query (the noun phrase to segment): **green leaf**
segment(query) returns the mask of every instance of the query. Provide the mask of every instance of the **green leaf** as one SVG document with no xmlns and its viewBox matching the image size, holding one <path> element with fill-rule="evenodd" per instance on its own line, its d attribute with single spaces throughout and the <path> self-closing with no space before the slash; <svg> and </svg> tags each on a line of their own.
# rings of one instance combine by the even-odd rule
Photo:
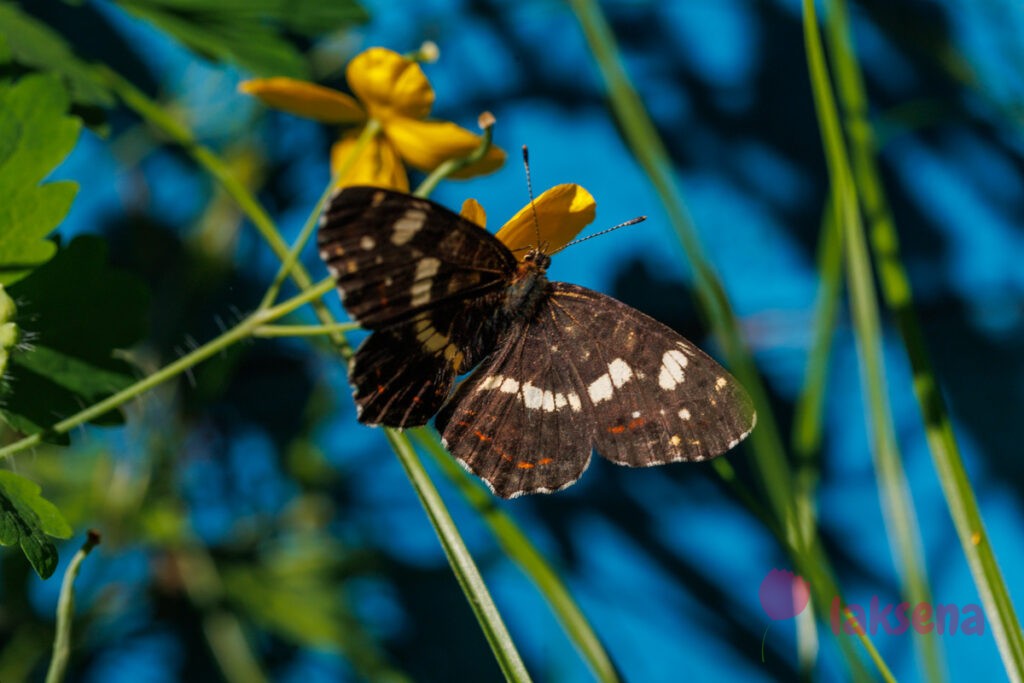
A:
<svg viewBox="0 0 1024 683">
<path fill-rule="evenodd" d="M 286 3 L 274 0 L 118 0 L 118 4 L 132 14 L 151 23 L 170 34 L 196 52 L 212 60 L 233 62 L 259 75 L 278 75 L 309 79 L 308 65 L 300 50 L 282 34 L 289 32 L 310 35 L 325 33 L 349 24 L 367 20 L 367 13 L 353 0 L 297 0 Z"/>
<path fill-rule="evenodd" d="M 18 324 L 29 347 L 11 354 L 9 379 L 0 390 L 0 416 L 17 430 L 27 433 L 42 433 L 58 420 L 127 386 L 135 380 L 132 366 L 116 354 L 117 350 L 129 347 L 143 336 L 148 297 L 145 287 L 131 275 L 110 269 L 106 262 L 106 246 L 100 238 L 81 235 L 51 260 L 8 290 L 18 304 Z M 119 422 L 118 413 L 110 413 L 96 421 L 101 424 Z"/>
<path fill-rule="evenodd" d="M 72 99 L 75 103 L 88 106 L 109 107 L 116 103 L 113 95 L 94 78 L 88 64 L 76 57 L 60 35 L 45 24 L 22 12 L 17 7 L 6 2 L 0 2 L 0 63 L 11 61 L 36 70 L 58 74 L 67 83 Z"/>
<path fill-rule="evenodd" d="M 0 285 L 14 283 L 51 258 L 57 249 L 53 243 L 44 239 L 60 222 L 66 214 L 77 191 L 77 184 L 69 181 L 39 184 L 67 155 L 75 145 L 81 126 L 81 121 L 66 114 L 69 105 L 68 96 L 56 75 L 31 75 L 21 79 L 12 86 L 0 87 L 0 197 L 5 198 L 0 205 Z"/>
<path fill-rule="evenodd" d="M 7 546 L 19 544 L 34 570 L 43 579 L 49 578 L 56 568 L 58 559 L 56 547 L 48 537 L 69 538 L 73 530 L 56 507 L 40 495 L 41 488 L 35 482 L 5 470 L 0 470 L 0 544 Z"/>
</svg>

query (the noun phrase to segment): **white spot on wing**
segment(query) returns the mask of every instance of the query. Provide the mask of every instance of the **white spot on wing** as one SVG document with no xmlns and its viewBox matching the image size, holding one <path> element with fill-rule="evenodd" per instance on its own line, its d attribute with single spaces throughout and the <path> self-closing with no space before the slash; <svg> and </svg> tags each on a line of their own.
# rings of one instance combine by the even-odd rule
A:
<svg viewBox="0 0 1024 683">
<path fill-rule="evenodd" d="M 553 393 L 549 390 L 545 390 L 543 396 L 543 410 L 547 412 L 552 412 L 556 409 L 555 401 L 555 397 Z"/>
<path fill-rule="evenodd" d="M 504 378 L 498 375 L 492 375 L 485 378 L 477 387 L 476 391 L 484 391 L 498 388 L 503 382 Z"/>
<path fill-rule="evenodd" d="M 678 413 L 679 417 L 684 420 L 691 420 L 691 415 L 690 411 L 686 408 L 682 408 Z"/>
<path fill-rule="evenodd" d="M 723 377 L 718 377 L 715 384 L 716 391 L 721 391 L 727 384 L 727 380 Z"/>
<path fill-rule="evenodd" d="M 500 386 L 500 390 L 504 393 L 518 393 L 519 389 L 519 382 L 512 378 L 498 378 L 501 379 Z"/>
<path fill-rule="evenodd" d="M 528 382 L 522 385 L 522 393 L 524 404 L 528 409 L 538 409 L 542 407 L 544 398 L 544 391 Z"/>
<path fill-rule="evenodd" d="M 372 236 L 368 235 L 364 235 L 360 240 L 360 247 L 364 250 L 368 251 L 373 250 L 376 246 L 376 241 Z"/>
<path fill-rule="evenodd" d="M 608 365 L 610 379 L 615 388 L 621 387 L 633 377 L 633 373 L 631 368 L 622 358 L 617 358 Z"/>
<path fill-rule="evenodd" d="M 423 227 L 426 217 L 426 212 L 421 209 L 414 208 L 406 211 L 404 215 L 394 223 L 391 239 L 392 243 L 397 246 L 401 246 L 409 242 L 418 231 Z"/>
<path fill-rule="evenodd" d="M 588 393 L 592 402 L 595 404 L 611 399 L 613 392 L 612 380 L 607 373 L 602 375 L 588 386 Z"/>
<path fill-rule="evenodd" d="M 662 355 L 662 364 L 659 376 L 659 386 L 666 390 L 673 390 L 676 386 L 684 381 L 684 374 L 683 370 L 688 364 L 688 358 L 681 350 L 673 349 Z"/>
<path fill-rule="evenodd" d="M 410 290 L 410 305 L 415 306 L 421 305 L 430 301 L 430 292 L 433 282 L 432 278 L 437 272 L 441 263 L 439 259 L 431 257 L 425 257 L 417 263 L 413 284 Z"/>
<path fill-rule="evenodd" d="M 634 419 L 639 418 L 641 414 L 640 411 L 633 411 L 631 417 Z"/>
<path fill-rule="evenodd" d="M 567 399 L 573 412 L 581 412 L 581 402 L 579 396 L 575 393 L 571 393 L 567 395 Z"/>
</svg>

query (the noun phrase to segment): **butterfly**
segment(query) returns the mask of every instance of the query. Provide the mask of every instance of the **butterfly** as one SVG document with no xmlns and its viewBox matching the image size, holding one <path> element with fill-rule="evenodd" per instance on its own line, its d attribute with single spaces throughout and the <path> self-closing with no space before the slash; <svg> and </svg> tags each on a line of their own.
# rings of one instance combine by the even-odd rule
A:
<svg viewBox="0 0 1024 683">
<path fill-rule="evenodd" d="M 350 360 L 349 374 L 360 423 L 402 428 L 426 424 L 436 413 L 436 426 L 451 454 L 502 498 L 561 490 L 574 483 L 588 466 L 593 449 L 613 463 L 635 467 L 711 459 L 733 448 L 751 432 L 757 419 L 748 394 L 726 370 L 681 335 L 628 305 L 587 288 L 546 279 L 551 255 L 532 247 L 521 261 L 491 233 L 434 202 L 396 191 L 372 187 L 347 187 L 332 197 L 319 220 L 318 251 L 335 280 L 348 315 L 371 332 Z M 452 392 L 458 376 L 473 372 Z"/>
</svg>

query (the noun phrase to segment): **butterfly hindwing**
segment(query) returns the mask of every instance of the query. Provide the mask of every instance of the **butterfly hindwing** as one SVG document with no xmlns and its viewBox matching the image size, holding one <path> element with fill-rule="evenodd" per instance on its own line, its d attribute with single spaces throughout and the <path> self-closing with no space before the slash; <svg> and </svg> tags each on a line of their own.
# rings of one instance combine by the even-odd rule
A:
<svg viewBox="0 0 1024 683">
<path fill-rule="evenodd" d="M 717 363 L 676 332 L 617 300 L 575 285 L 551 282 L 533 317 L 525 325 L 513 327 L 499 343 L 499 349 L 462 384 L 438 416 L 437 424 L 451 453 L 502 497 L 559 490 L 575 482 L 590 461 L 592 447 L 615 464 L 642 466 L 715 457 L 738 444 L 753 429 L 754 413 L 749 397 L 736 381 Z"/>
<path fill-rule="evenodd" d="M 439 205 L 398 192 L 372 187 L 348 187 L 331 199 L 323 215 L 318 236 L 319 252 L 336 280 L 347 311 L 360 325 L 375 332 L 357 349 L 349 368 L 361 423 L 406 427 L 424 424 L 439 408 L 451 389 L 453 378 L 471 367 L 493 348 L 499 327 L 495 312 L 517 264 L 512 254 L 493 235 Z"/>
<path fill-rule="evenodd" d="M 359 420 L 365 424 L 381 424 L 401 427 L 425 424 L 439 409 L 450 393 L 455 375 L 452 362 L 441 355 L 412 352 L 420 347 L 409 325 L 392 330 L 375 332 L 362 343 L 350 362 L 349 379 L 355 389 L 354 394 Z"/>
<path fill-rule="evenodd" d="M 542 304 L 537 316 L 523 325 L 513 327 L 499 343 L 498 350 L 461 384 L 452 398 L 438 415 L 437 426 L 449 451 L 469 470 L 483 479 L 498 496 L 510 498 L 529 493 L 557 491 L 570 485 L 578 479 L 589 463 L 591 454 L 592 415 L 579 391 L 580 383 L 571 365 L 566 364 L 556 312 Z"/>
</svg>

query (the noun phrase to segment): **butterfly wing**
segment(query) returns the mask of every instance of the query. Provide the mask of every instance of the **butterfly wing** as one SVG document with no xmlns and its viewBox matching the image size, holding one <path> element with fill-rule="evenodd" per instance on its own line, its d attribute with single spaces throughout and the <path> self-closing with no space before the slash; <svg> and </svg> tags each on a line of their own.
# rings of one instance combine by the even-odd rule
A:
<svg viewBox="0 0 1024 683">
<path fill-rule="evenodd" d="M 571 364 L 565 363 L 564 341 L 558 311 L 542 303 L 537 316 L 520 327 L 511 328 L 496 350 L 470 377 L 463 381 L 437 417 L 437 426 L 445 446 L 468 470 L 482 478 L 497 496 L 511 498 L 528 493 L 557 491 L 575 483 L 590 462 L 593 419 L 579 392 L 580 383 Z"/>
<path fill-rule="evenodd" d="M 589 464 L 592 447 L 609 460 L 627 466 L 647 466 L 679 461 L 708 459 L 731 449 L 751 432 L 756 418 L 747 393 L 720 365 L 674 331 L 633 308 L 604 295 L 567 283 L 551 283 L 533 318 L 520 329 L 512 330 L 499 342 L 498 350 L 466 380 L 438 415 L 437 425 L 450 452 L 502 497 L 561 490 L 575 482 Z"/>
<path fill-rule="evenodd" d="M 583 393 L 591 406 L 595 427 L 593 442 L 599 454 L 620 465 L 649 466 L 680 461 L 697 461 L 713 458 L 731 449 L 750 434 L 757 420 L 753 405 L 745 390 L 724 368 L 677 332 L 635 309 L 608 296 L 568 283 L 554 283 L 549 305 L 559 311 L 558 317 L 568 320 L 577 353 L 571 361 L 584 384 Z"/>
<path fill-rule="evenodd" d="M 508 249 L 490 233 L 438 204 L 403 193 L 372 187 L 347 187 L 331 199 L 322 215 L 317 240 L 321 257 L 336 280 L 346 309 L 354 320 L 367 330 L 385 329 L 406 322 L 425 312 L 504 288 L 516 268 L 516 260 Z"/>
<path fill-rule="evenodd" d="M 404 427 L 423 424 L 437 411 L 450 392 L 454 377 L 474 365 L 492 349 L 499 331 L 496 310 L 517 264 L 510 251 L 490 233 L 435 203 L 406 194 L 373 187 L 348 187 L 333 197 L 322 215 L 318 238 L 319 252 L 336 281 L 346 309 L 353 319 L 374 333 L 356 351 L 349 370 L 361 423 Z"/>
</svg>

